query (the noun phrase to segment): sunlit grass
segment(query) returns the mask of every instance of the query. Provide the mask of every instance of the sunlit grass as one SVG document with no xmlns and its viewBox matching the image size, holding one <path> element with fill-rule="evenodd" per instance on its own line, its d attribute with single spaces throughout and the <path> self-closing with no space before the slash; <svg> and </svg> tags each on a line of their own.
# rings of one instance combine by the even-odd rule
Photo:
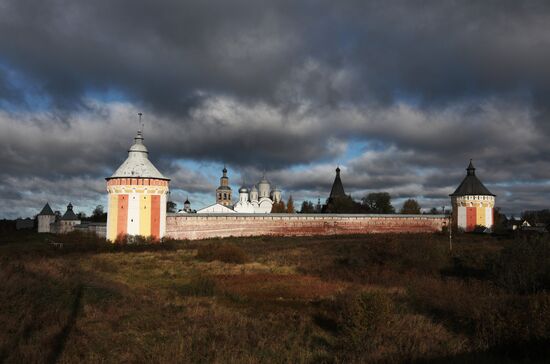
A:
<svg viewBox="0 0 550 364">
<path fill-rule="evenodd" d="M 529 294 L 519 293 L 500 284 L 491 267 L 502 251 L 514 243 L 483 236 L 457 236 L 454 252 L 449 252 L 447 237 L 439 235 L 390 235 L 333 237 L 216 239 L 196 242 L 171 242 L 168 246 L 114 247 L 90 240 L 79 241 L 77 235 L 62 237 L 71 247 L 65 250 L 53 249 L 42 241 L 43 237 L 27 234 L 17 243 L 17 237 L 6 237 L 0 246 L 0 281 L 4 283 L 0 300 L 0 361 L 9 362 L 190 362 L 291 362 L 295 363 L 384 361 L 389 362 L 459 358 L 467 360 L 533 355 L 537 358 L 546 354 L 537 343 L 550 339 L 550 294 L 544 290 Z M 216 244 L 225 244 L 225 249 L 217 250 Z M 514 352 L 502 350 L 504 345 Z"/>
</svg>

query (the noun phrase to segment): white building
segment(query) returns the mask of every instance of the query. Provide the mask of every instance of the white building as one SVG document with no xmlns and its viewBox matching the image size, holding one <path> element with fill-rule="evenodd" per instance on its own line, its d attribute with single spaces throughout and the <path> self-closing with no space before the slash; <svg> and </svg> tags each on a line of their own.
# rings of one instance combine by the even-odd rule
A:
<svg viewBox="0 0 550 364">
<path fill-rule="evenodd" d="M 241 213 L 253 213 L 255 212 L 255 208 L 251 202 L 249 200 L 249 193 L 248 189 L 244 186 L 242 186 L 239 190 L 239 200 L 234 206 L 234 211 Z"/>
<path fill-rule="evenodd" d="M 47 202 L 41 211 L 37 216 L 38 227 L 37 228 L 38 233 L 51 233 L 51 226 L 56 220 L 56 216 L 48 203 Z"/>
<path fill-rule="evenodd" d="M 203 213 L 233 213 L 237 212 L 230 208 L 218 203 L 213 204 L 197 211 L 198 214 Z"/>
<path fill-rule="evenodd" d="M 239 190 L 239 200 L 233 207 L 236 212 L 243 213 L 271 213 L 273 204 L 281 201 L 281 191 L 276 188 L 271 189 L 271 184 L 264 175 L 257 185 L 253 185 L 249 191 L 244 185 Z"/>
<path fill-rule="evenodd" d="M 74 231 L 74 226 L 81 224 L 80 218 L 73 212 L 73 206 L 70 202 L 67 206 L 67 210 L 61 218 L 53 224 L 49 226 L 51 226 L 51 232 L 54 233 L 61 234 L 68 233 Z"/>
<path fill-rule="evenodd" d="M 148 157 L 148 150 L 144 144 L 142 131 L 138 130 L 133 143 L 128 151 L 128 157 L 111 177 L 106 178 L 108 195 L 107 239 L 113 242 L 128 235 L 134 236 L 138 235 L 146 237 L 152 237 L 155 241 L 163 238 L 166 232 L 166 206 L 170 179 L 165 177 L 151 162 Z"/>
</svg>

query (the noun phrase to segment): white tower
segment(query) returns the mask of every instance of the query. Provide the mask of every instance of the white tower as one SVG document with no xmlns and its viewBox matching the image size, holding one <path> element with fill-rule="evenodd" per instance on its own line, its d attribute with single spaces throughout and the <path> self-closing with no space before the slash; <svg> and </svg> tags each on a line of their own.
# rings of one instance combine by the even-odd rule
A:
<svg viewBox="0 0 550 364">
<path fill-rule="evenodd" d="M 111 177 L 106 178 L 109 201 L 108 206 L 107 233 L 107 239 L 113 241 L 120 237 L 127 235 L 139 235 L 157 240 L 163 237 L 166 231 L 166 203 L 169 190 L 169 179 L 163 176 L 151 162 L 148 158 L 148 151 L 143 143 L 144 137 L 139 129 L 133 143 L 128 152 L 128 158 L 115 172 Z"/>
<path fill-rule="evenodd" d="M 50 203 L 46 203 L 46 204 L 39 214 L 37 215 L 38 225 L 38 230 L 37 228 L 38 233 L 47 233 L 51 232 L 51 224 L 55 222 L 56 218 L 56 217 L 49 204 Z"/>
</svg>

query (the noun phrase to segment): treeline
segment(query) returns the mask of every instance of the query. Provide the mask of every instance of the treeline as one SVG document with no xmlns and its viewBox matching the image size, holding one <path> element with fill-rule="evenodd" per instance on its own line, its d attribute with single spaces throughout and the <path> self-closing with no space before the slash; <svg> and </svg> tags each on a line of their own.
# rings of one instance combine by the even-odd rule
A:
<svg viewBox="0 0 550 364">
<path fill-rule="evenodd" d="M 104 211 L 104 207 L 101 205 L 97 205 L 90 216 L 87 216 L 84 212 L 80 212 L 76 214 L 78 218 L 82 221 L 97 222 L 106 222 L 107 220 L 107 212 Z M 56 213 L 57 215 L 57 210 Z"/>
<path fill-rule="evenodd" d="M 310 201 L 303 201 L 301 208 L 300 213 L 341 213 L 358 214 L 362 213 L 385 214 L 393 214 L 397 212 L 401 214 L 421 214 L 421 205 L 414 199 L 409 199 L 405 201 L 402 208 L 398 212 L 391 202 L 391 195 L 387 192 L 375 192 L 364 196 L 360 201 L 356 201 L 350 196 L 328 199 L 324 205 L 316 204 Z M 439 214 L 443 212 L 434 207 L 430 210 L 429 214 Z"/>
</svg>

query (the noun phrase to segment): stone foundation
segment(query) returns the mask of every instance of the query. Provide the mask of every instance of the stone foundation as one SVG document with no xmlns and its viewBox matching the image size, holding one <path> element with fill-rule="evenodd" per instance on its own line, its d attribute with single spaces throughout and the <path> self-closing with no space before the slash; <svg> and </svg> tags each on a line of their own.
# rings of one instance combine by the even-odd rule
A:
<svg viewBox="0 0 550 364">
<path fill-rule="evenodd" d="M 427 233 L 440 231 L 450 223 L 447 215 L 393 215 L 357 214 L 353 215 L 335 214 L 236 214 L 168 214 L 166 224 L 166 237 L 177 239 L 190 239 L 190 240 L 221 237 L 264 236 L 262 235 L 281 236 L 336 235 L 376 233 Z"/>
</svg>

